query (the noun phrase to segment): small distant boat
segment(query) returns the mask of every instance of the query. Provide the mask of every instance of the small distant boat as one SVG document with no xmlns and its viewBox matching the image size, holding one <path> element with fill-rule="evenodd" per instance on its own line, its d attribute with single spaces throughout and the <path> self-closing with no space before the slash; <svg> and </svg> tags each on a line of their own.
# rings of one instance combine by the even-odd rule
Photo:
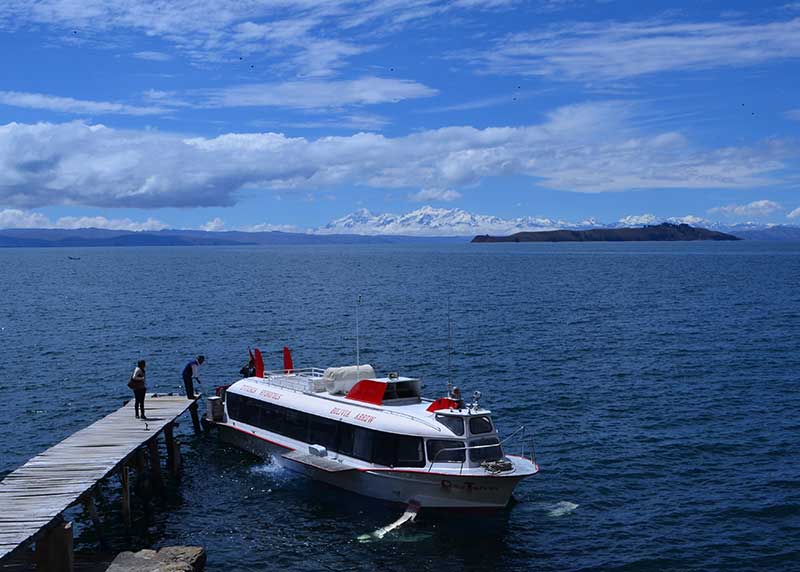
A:
<svg viewBox="0 0 800 572">
<path fill-rule="evenodd" d="M 480 393 L 476 391 L 471 404 L 464 404 L 457 391 L 435 400 L 420 396 L 421 380 L 392 374 L 378 378 L 370 365 L 341 367 L 293 369 L 290 355 L 282 370 L 265 372 L 257 351 L 256 375 L 217 389 L 218 396 L 210 398 L 205 422 L 219 431 L 222 439 L 257 455 L 271 458 L 279 465 L 321 481 L 369 497 L 402 503 L 417 503 L 424 508 L 499 508 L 507 505 L 518 482 L 539 472 L 532 445 L 523 426 L 501 441 L 489 410 L 479 405 Z M 517 454 L 509 454 L 513 439 Z"/>
<path fill-rule="evenodd" d="M 70 260 L 81 260 L 81 258 L 79 257 L 68 256 L 67 258 Z"/>
</svg>

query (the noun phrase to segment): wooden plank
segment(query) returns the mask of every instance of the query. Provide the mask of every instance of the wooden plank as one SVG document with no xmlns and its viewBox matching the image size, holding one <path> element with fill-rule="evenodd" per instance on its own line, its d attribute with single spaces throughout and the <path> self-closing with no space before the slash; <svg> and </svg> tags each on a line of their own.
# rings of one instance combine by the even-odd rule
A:
<svg viewBox="0 0 800 572">
<path fill-rule="evenodd" d="M 62 512 L 81 498 L 102 479 L 106 477 L 131 456 L 143 445 L 154 440 L 155 436 L 196 402 L 183 396 L 149 396 L 147 400 L 148 421 L 136 419 L 131 402 L 31 459 L 0 482 L 0 560 L 53 524 Z"/>
</svg>

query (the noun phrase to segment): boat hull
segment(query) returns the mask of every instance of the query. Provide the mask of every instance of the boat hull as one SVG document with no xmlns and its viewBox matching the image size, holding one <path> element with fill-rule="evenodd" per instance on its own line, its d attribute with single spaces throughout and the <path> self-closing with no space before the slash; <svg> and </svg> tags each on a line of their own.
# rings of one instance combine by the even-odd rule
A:
<svg viewBox="0 0 800 572">
<path fill-rule="evenodd" d="M 292 471 L 363 496 L 404 504 L 414 501 L 427 508 L 505 508 L 510 501 L 513 490 L 521 480 L 531 474 L 507 475 L 464 476 L 417 469 L 354 469 L 335 471 L 327 471 L 296 460 L 283 457 L 291 449 L 253 434 L 222 424 L 217 424 L 222 440 L 258 456 L 271 459 L 275 463 Z"/>
</svg>

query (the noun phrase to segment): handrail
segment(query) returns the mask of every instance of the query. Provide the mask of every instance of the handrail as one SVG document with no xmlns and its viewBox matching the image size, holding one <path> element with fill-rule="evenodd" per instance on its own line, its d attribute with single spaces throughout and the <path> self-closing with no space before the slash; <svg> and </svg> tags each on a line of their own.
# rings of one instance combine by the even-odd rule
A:
<svg viewBox="0 0 800 572">
<path fill-rule="evenodd" d="M 460 463 L 463 471 L 463 465 L 467 459 L 466 452 L 475 449 L 498 447 L 503 451 L 503 445 L 508 441 L 522 432 L 522 437 L 520 440 L 520 448 L 521 446 L 520 457 L 528 459 L 536 465 L 535 449 L 531 435 L 530 439 L 530 456 L 526 456 L 526 444 L 529 439 L 527 435 L 527 429 L 525 425 L 522 425 L 503 439 L 498 441 L 496 444 L 478 445 L 473 446 L 467 445 L 460 447 L 450 447 L 438 450 L 431 461 L 427 471 L 429 472 L 433 469 L 433 465 L 438 462 L 438 458 L 440 454 L 446 451 L 465 451 L 465 457 L 464 461 L 441 461 L 446 462 Z"/>
<path fill-rule="evenodd" d="M 471 446 L 457 447 L 447 448 L 441 449 L 434 455 L 434 459 L 430 461 L 431 467 L 428 468 L 429 473 L 434 463 L 438 462 L 438 457 L 442 452 L 449 451 L 458 451 L 462 450 L 466 451 L 484 448 L 500 447 L 502 443 L 498 442 L 499 443 L 492 444 Z M 465 461 L 442 461 L 446 462 L 462 463 L 462 466 Z M 465 459 L 466 461 L 466 454 Z"/>
</svg>

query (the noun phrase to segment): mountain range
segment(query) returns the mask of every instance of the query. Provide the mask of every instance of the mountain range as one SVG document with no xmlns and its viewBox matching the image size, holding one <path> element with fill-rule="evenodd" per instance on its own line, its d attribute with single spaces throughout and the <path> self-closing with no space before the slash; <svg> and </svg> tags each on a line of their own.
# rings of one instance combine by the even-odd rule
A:
<svg viewBox="0 0 800 572">
<path fill-rule="evenodd" d="M 188 229 L 177 229 L 153 231 L 132 231 L 90 228 L 82 229 L 12 229 L 0 230 L 0 247 L 83 246 L 150 246 L 237 245 L 270 244 L 341 244 L 446 241 L 464 242 L 478 235 L 506 235 L 524 232 L 539 232 L 543 231 L 636 228 L 662 223 L 683 224 L 729 233 L 741 238 L 756 240 L 800 240 L 800 226 L 772 225 L 751 222 L 727 225 L 693 216 L 660 219 L 652 215 L 629 216 L 612 223 L 603 223 L 591 218 L 576 222 L 540 217 L 528 216 L 506 219 L 497 216 L 476 214 L 460 209 L 446 209 L 426 206 L 405 214 L 373 214 L 365 208 L 332 221 L 324 226 L 297 232 L 232 230 L 226 231 L 207 231 Z"/>
<path fill-rule="evenodd" d="M 650 214 L 626 216 L 615 222 L 605 223 L 593 218 L 576 221 L 527 216 L 505 219 L 497 216 L 476 214 L 458 208 L 448 209 L 426 206 L 405 214 L 394 214 L 390 213 L 374 214 L 365 208 L 335 220 L 324 226 L 313 230 L 315 234 L 339 233 L 343 234 L 424 236 L 447 236 L 506 235 L 521 232 L 534 232 L 560 230 L 586 230 L 600 228 L 612 229 L 651 226 L 666 222 L 672 224 L 684 224 L 733 234 L 742 238 L 766 240 L 774 239 L 789 240 L 800 240 L 800 226 L 774 225 L 752 222 L 727 224 L 693 216 L 659 218 Z"/>
</svg>

